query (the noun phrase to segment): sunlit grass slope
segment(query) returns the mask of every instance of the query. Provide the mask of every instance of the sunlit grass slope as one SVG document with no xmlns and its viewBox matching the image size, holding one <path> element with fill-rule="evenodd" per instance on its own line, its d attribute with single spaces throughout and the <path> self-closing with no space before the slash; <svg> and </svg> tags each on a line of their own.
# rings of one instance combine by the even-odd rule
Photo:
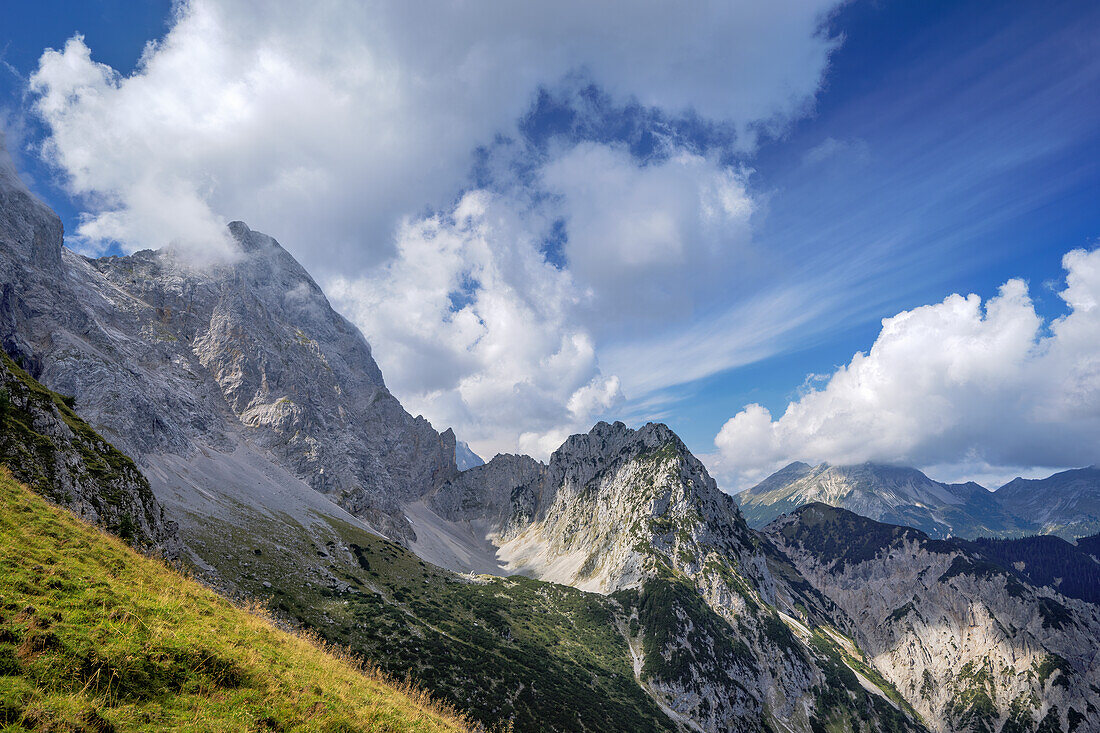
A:
<svg viewBox="0 0 1100 733">
<path fill-rule="evenodd" d="M 462 720 L 431 703 L 424 695 L 360 670 L 353 661 L 274 627 L 267 619 L 234 606 L 211 591 L 41 499 L 0 469 L 0 731 L 42 730 L 103 731 L 146 730 L 465 731 Z"/>
</svg>

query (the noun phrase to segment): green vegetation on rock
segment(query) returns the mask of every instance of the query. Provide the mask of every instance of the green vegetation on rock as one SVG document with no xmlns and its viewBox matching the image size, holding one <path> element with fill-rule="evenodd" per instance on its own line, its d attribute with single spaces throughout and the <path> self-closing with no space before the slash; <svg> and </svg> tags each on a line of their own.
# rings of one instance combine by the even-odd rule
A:
<svg viewBox="0 0 1100 733">
<path fill-rule="evenodd" d="M 486 724 L 511 723 L 517 731 L 593 731 L 676 730 L 673 725 L 635 680 L 628 643 L 619 629 L 626 628 L 628 614 L 614 599 L 524 577 L 460 576 L 425 563 L 408 550 L 357 527 L 326 517 L 304 525 L 285 515 L 276 519 L 254 513 L 244 528 L 208 517 L 196 518 L 196 534 L 188 539 L 224 577 L 236 578 L 240 593 L 265 599 L 272 611 L 364 656 L 390 675 L 414 678 L 441 699 Z"/>
<path fill-rule="evenodd" d="M 72 398 L 50 391 L 35 380 L 6 354 L 0 351 L 0 465 L 7 466 L 18 480 L 55 502 L 79 510 L 90 510 L 107 530 L 138 546 L 151 546 L 161 539 L 162 516 L 148 483 L 132 461 L 102 437 L 74 412 Z"/>
</svg>

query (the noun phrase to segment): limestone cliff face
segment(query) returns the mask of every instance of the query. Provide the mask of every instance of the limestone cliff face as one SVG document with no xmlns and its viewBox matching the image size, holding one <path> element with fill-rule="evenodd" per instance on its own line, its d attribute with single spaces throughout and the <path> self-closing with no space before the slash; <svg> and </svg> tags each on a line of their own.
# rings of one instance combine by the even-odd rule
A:
<svg viewBox="0 0 1100 733">
<path fill-rule="evenodd" d="M 387 390 L 362 333 L 332 310 L 317 284 L 276 241 L 235 221 L 229 229 L 238 249 L 225 262 L 198 269 L 168 250 L 91 260 L 63 248 L 61 225 L 55 214 L 29 194 L 6 164 L 0 177 L 0 342 L 41 383 L 75 398 L 75 409 L 161 482 L 160 475 L 179 471 L 179 459 L 248 454 L 258 476 L 248 478 L 254 485 L 283 470 L 397 540 L 412 537 L 400 507 L 456 473 L 454 433 L 438 434 L 424 418 L 410 416 Z M 174 482 L 186 492 L 189 478 Z"/>
<path fill-rule="evenodd" d="M 387 389 L 362 333 L 333 311 L 316 283 L 275 240 L 234 221 L 229 228 L 242 251 L 233 263 L 192 271 L 167 252 L 140 252 L 128 257 L 91 260 L 84 264 L 124 297 L 115 298 L 117 311 L 127 313 L 132 325 L 161 347 L 169 361 L 186 360 L 189 369 L 213 395 L 209 402 L 229 410 L 234 428 L 239 425 L 248 440 L 275 455 L 281 466 L 387 534 L 400 538 L 409 534 L 399 507 L 455 473 L 453 432 L 438 434 L 424 418 L 409 416 Z M 211 431 L 206 423 L 198 431 L 182 430 L 190 442 L 205 440 Z"/>
<path fill-rule="evenodd" d="M 430 500 L 436 511 L 454 521 L 484 521 L 507 570 L 606 594 L 620 602 L 630 621 L 623 630 L 635 652 L 638 679 L 674 718 L 706 731 L 754 730 L 765 724 L 782 729 L 806 730 L 837 712 L 817 696 L 827 684 L 823 662 L 808 642 L 809 628 L 828 623 L 850 633 L 846 615 L 810 587 L 778 551 L 746 526 L 731 498 L 720 490 L 701 464 L 667 426 L 652 423 L 634 431 L 621 424 L 598 423 L 588 434 L 571 436 L 544 466 L 524 457 L 499 456 L 482 467 L 470 469 L 442 487 Z M 890 704 L 858 686 L 840 707 L 858 709 L 877 721 Z M 805 641 L 792 632 L 791 627 L 807 630 Z M 900 728 L 914 725 L 898 712 Z"/>
<path fill-rule="evenodd" d="M 467 470 L 443 486 L 429 501 L 442 517 L 452 520 L 489 519 L 488 528 L 511 570 L 525 570 L 538 577 L 605 593 L 639 585 L 646 576 L 645 558 L 656 552 L 675 566 L 691 556 L 698 563 L 704 547 L 739 556 L 753 550 L 749 532 L 731 499 L 718 488 L 703 466 L 665 425 L 649 424 L 635 432 L 621 423 L 598 423 L 590 433 L 570 436 L 545 465 L 525 456 L 501 455 L 483 466 Z M 753 570 L 767 586 L 767 572 L 757 572 L 758 561 L 750 560 Z"/>
<path fill-rule="evenodd" d="M 1017 573 L 989 562 L 967 543 L 932 540 L 917 530 L 881 524 L 822 504 L 812 504 L 771 524 L 765 531 L 810 582 L 847 612 L 856 625 L 855 639 L 881 672 L 920 714 L 927 726 L 938 731 L 1100 730 L 1097 691 L 1100 687 L 1100 606 L 1061 595 L 1051 588 L 1033 586 Z"/>
</svg>

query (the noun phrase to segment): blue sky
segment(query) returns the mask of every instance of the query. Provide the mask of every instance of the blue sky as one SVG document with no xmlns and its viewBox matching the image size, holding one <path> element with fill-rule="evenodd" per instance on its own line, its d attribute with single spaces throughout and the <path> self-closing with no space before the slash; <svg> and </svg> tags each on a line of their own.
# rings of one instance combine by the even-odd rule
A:
<svg viewBox="0 0 1100 733">
<path fill-rule="evenodd" d="M 860 450 L 828 434 L 839 409 L 857 425 L 869 424 L 846 399 L 839 380 L 826 397 L 804 403 L 804 424 L 821 424 L 810 436 L 779 421 L 788 403 L 830 388 L 829 375 L 877 342 L 884 318 L 971 292 L 988 301 L 1011 278 L 1024 278 L 1039 326 L 1008 359 L 1020 364 L 998 389 L 1017 390 L 1053 320 L 1066 313 L 1064 254 L 1097 246 L 1100 229 L 1100 8 L 1093 3 L 850 2 L 799 23 L 786 17 L 762 18 L 769 44 L 729 58 L 744 18 L 663 19 L 626 15 L 590 19 L 594 28 L 624 41 L 623 62 L 575 26 L 536 32 L 525 17 L 485 30 L 477 17 L 447 23 L 383 12 L 391 30 L 383 40 L 357 37 L 355 17 L 299 19 L 273 11 L 253 30 L 240 6 L 206 0 L 195 3 L 189 24 L 172 19 L 170 3 L 42 2 L 9 9 L 3 31 L 0 94 L 10 146 L 37 191 L 63 216 L 72 246 L 92 254 L 154 246 L 165 222 L 141 208 L 150 189 L 187 204 L 171 221 L 242 218 L 278 238 L 311 269 L 338 308 L 365 330 L 394 392 L 440 427 L 450 423 L 480 451 L 523 450 L 545 455 L 562 435 L 598 418 L 661 419 L 679 432 L 729 488 L 746 484 L 785 460 L 881 460 L 919 464 L 949 478 L 999 479 L 1092 461 L 1089 447 L 1073 452 L 999 449 L 1027 442 L 1029 433 L 982 440 L 982 423 L 944 424 L 943 414 L 921 415 L 915 439 Z M 408 106 L 443 121 L 381 147 L 407 120 L 381 102 L 347 114 L 347 93 L 365 98 L 377 90 L 341 75 L 372 49 L 392 46 L 391 64 L 429 81 Z M 188 53 L 195 55 L 194 75 L 240 104 L 249 125 L 222 140 L 205 131 L 210 115 L 166 122 L 151 111 L 167 88 L 190 100 Z M 954 382 L 927 385 L 926 402 L 986 416 L 1003 397 L 984 375 L 961 393 Z M 103 70 L 80 56 L 115 70 L 96 80 L 96 97 L 74 102 L 72 68 Z M 496 61 L 452 78 L 437 63 L 454 46 L 463 58 Z M 726 424 L 752 402 L 767 408 L 772 427 Z M 137 65 L 144 46 L 172 31 L 175 39 L 147 69 Z M 1085 443 L 1095 421 L 1053 427 L 1067 441 Z M 41 60 L 45 48 L 59 49 L 78 31 L 85 38 L 51 66 Z M 626 69 L 634 48 L 657 59 L 646 74 Z M 495 43 L 510 33 L 529 39 L 530 57 Z M 174 233 L 180 241 L 210 239 L 213 229 L 196 225 Z M 99 129 L 125 127 L 118 139 L 82 148 Z M 440 306 L 409 317 L 408 293 Z M 145 159 L 153 172 L 136 188 L 129 181 Z M 108 173 L 88 173 L 73 162 L 91 157 Z M 125 157 L 134 140 L 151 146 L 152 155 Z M 873 402 L 906 412 L 885 392 Z M 292 65 L 256 64 L 265 52 Z M 762 441 L 758 461 L 739 447 Z M 728 77 L 699 69 L 728 63 Z M 51 112 L 40 105 L 54 93 L 61 102 Z M 133 218 L 104 216 L 115 205 Z M 260 72 L 282 67 L 275 84 Z M 332 63 L 326 45 L 347 53 Z M 161 156 L 160 144 L 186 153 Z M 215 248 L 195 245 L 197 259 Z"/>
<path fill-rule="evenodd" d="M 679 429 L 698 443 L 710 437 L 715 420 L 751 400 L 781 411 L 808 372 L 827 373 L 873 343 L 882 317 L 938 300 L 953 292 L 991 295 L 1010 277 L 1029 279 L 1039 312 L 1053 317 L 1065 306 L 1044 283 L 1062 280 L 1061 256 L 1071 248 L 1095 246 L 1100 236 L 1100 10 L 1091 3 L 1002 3 L 993 14 L 986 2 L 886 3 L 849 4 L 833 22 L 846 39 L 831 61 L 825 89 L 818 97 L 816 113 L 798 122 L 784 138 L 765 144 L 753 160 L 761 187 L 777 191 L 762 239 L 803 239 L 804 246 L 828 248 L 844 242 L 895 239 L 896 270 L 882 280 L 864 316 L 838 324 L 836 331 L 800 350 L 710 378 L 680 408 L 687 419 Z M 806 154 L 829 139 L 855 144 L 819 165 L 806 166 Z"/>
<path fill-rule="evenodd" d="M 16 3 L 4 10 L 5 22 L 0 35 L 0 59 L 5 63 L 0 72 L 0 106 L 6 113 L 9 127 L 15 126 L 26 139 L 20 141 L 32 148 L 44 133 L 41 123 L 27 108 L 26 80 L 37 66 L 40 57 L 46 48 L 61 48 L 74 33 L 83 33 L 90 44 L 95 44 L 98 59 L 123 72 L 132 71 L 148 41 L 162 36 L 167 29 L 171 8 L 170 1 L 126 2 L 122 0 L 97 0 L 93 3 L 74 0 L 45 0 L 31 3 Z M 68 230 L 73 230 L 80 209 L 55 181 L 56 172 L 45 165 L 32 151 L 17 148 L 9 142 L 24 174 L 32 179 L 36 192 L 64 217 Z"/>
</svg>

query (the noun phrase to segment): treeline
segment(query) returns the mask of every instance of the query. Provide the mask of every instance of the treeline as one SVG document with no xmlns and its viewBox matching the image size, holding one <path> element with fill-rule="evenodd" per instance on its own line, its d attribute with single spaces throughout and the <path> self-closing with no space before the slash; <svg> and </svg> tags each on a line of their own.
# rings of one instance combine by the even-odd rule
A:
<svg viewBox="0 0 1100 733">
<path fill-rule="evenodd" d="M 985 558 L 1007 569 L 1018 573 L 1034 585 L 1046 585 L 1054 588 L 1063 595 L 1100 604 L 1100 563 L 1091 555 L 1100 553 L 1100 535 L 1081 539 L 1076 546 L 1056 536 L 1044 535 L 1008 540 L 980 538 L 969 543 Z"/>
</svg>

